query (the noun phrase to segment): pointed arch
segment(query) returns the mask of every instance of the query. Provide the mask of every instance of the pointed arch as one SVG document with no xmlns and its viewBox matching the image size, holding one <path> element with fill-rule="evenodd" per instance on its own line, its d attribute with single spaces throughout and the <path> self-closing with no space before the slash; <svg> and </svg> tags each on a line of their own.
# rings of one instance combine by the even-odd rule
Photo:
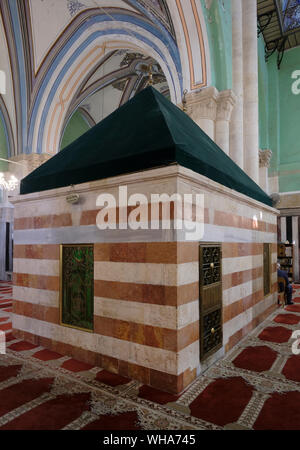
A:
<svg viewBox="0 0 300 450">
<path fill-rule="evenodd" d="M 103 14 L 97 13 L 89 19 L 88 23 L 84 22 L 76 31 L 61 50 L 52 64 L 42 83 L 31 114 L 28 145 L 34 152 L 55 154 L 59 147 L 59 141 L 66 113 L 71 102 L 75 91 L 86 75 L 108 51 L 115 49 L 132 49 L 148 55 L 157 60 L 163 70 L 169 85 L 172 99 L 176 104 L 181 101 L 182 84 L 180 59 L 177 47 L 172 39 L 167 40 L 165 35 L 156 27 L 144 18 L 129 14 L 123 11 L 114 11 L 113 21 Z"/>
</svg>

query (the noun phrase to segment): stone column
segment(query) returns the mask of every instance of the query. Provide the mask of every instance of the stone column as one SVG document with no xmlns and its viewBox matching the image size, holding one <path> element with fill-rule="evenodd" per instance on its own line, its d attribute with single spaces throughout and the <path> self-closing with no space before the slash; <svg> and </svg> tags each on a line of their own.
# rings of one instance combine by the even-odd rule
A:
<svg viewBox="0 0 300 450">
<path fill-rule="evenodd" d="M 215 141 L 218 146 L 229 156 L 229 127 L 232 111 L 236 101 L 236 97 L 231 90 L 227 90 L 219 93 L 217 101 L 216 129 L 215 136 Z"/>
<path fill-rule="evenodd" d="M 268 149 L 264 150 L 259 150 L 259 184 L 262 189 L 267 193 L 269 194 L 268 175 L 268 170 L 270 166 L 270 163 L 272 155 L 272 151 Z"/>
<path fill-rule="evenodd" d="M 219 94 L 218 91 L 215 87 L 209 87 L 197 92 L 191 92 L 187 94 L 186 99 L 187 114 L 191 117 L 208 136 L 213 140 L 215 140 L 215 125 L 217 110 L 217 99 Z"/>
<path fill-rule="evenodd" d="M 242 1 L 243 11 L 243 73 L 244 95 L 244 170 L 257 184 L 259 181 L 259 136 L 258 113 L 258 54 L 257 31 L 257 0 L 246 1 Z"/>
<path fill-rule="evenodd" d="M 232 0 L 232 84 L 233 90 L 236 95 L 236 103 L 232 113 L 230 128 L 230 156 L 236 164 L 240 166 L 243 170 L 244 166 L 244 145 L 243 122 L 243 31 L 242 4 L 243 0 Z"/>
</svg>

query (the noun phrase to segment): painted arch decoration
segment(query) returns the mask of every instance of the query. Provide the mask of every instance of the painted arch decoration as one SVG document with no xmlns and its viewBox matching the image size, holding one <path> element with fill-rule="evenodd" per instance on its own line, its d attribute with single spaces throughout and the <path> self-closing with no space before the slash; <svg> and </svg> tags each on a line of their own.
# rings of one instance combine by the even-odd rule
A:
<svg viewBox="0 0 300 450">
<path fill-rule="evenodd" d="M 32 112 L 31 123 L 29 130 L 29 147 L 37 148 L 38 152 L 54 153 L 58 151 L 59 138 L 61 133 L 65 114 L 76 92 L 76 88 L 82 83 L 88 73 L 106 53 L 123 48 L 146 53 L 158 61 L 164 72 L 168 81 L 173 102 L 180 101 L 181 96 L 182 84 L 178 74 L 180 74 L 180 61 L 176 54 L 176 48 L 170 48 L 169 44 L 161 40 L 157 32 L 138 19 L 132 24 L 124 14 L 115 16 L 115 22 L 109 21 L 103 14 L 95 16 L 89 21 L 88 26 L 84 25 L 79 29 L 68 43 L 53 65 L 52 72 L 45 77 Z"/>
<path fill-rule="evenodd" d="M 31 0 L 2 0 L 0 7 L 8 42 L 11 42 L 9 51 L 14 80 L 14 89 L 17 130 L 12 140 L 15 140 L 15 154 L 26 153 L 45 153 L 54 154 L 58 151 L 64 128 L 77 98 L 98 63 L 110 53 L 122 49 L 134 53 L 138 53 L 157 62 L 167 81 L 171 100 L 176 104 L 181 103 L 183 90 L 191 91 L 203 88 L 210 84 L 210 56 L 205 21 L 200 0 L 114 0 L 114 8 L 110 0 L 55 0 L 51 2 L 40 0 Z"/>
</svg>

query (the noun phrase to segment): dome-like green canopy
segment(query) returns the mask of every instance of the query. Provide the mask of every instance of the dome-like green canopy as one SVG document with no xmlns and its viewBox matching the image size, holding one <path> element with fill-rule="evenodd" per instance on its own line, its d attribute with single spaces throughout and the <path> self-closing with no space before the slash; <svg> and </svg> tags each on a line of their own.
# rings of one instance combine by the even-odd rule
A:
<svg viewBox="0 0 300 450">
<path fill-rule="evenodd" d="M 272 207 L 272 199 L 242 170 L 200 129 L 198 125 L 183 112 L 153 88 L 149 87 L 137 95 L 56 155 L 27 176 L 21 182 L 21 194 L 25 194 L 87 182 L 176 163 L 243 194 Z"/>
</svg>

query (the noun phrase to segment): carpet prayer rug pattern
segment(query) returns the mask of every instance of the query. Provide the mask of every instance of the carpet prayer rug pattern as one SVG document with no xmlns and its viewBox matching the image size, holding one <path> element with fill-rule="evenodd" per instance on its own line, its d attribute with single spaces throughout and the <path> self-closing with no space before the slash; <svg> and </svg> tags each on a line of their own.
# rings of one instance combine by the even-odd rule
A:
<svg viewBox="0 0 300 450">
<path fill-rule="evenodd" d="M 300 429 L 300 356 L 292 353 L 293 331 L 300 329 L 300 311 L 280 308 L 235 347 L 221 360 L 207 370 L 179 397 L 146 386 L 139 382 L 113 374 L 74 359 L 15 338 L 12 334 L 10 313 L 0 307 L 0 328 L 6 333 L 7 349 L 6 355 L 0 355 L 0 430 L 55 430 L 59 429 L 70 430 L 164 430 L 263 429 Z M 300 296 L 300 286 L 294 286 L 294 297 Z M 11 306 L 11 292 L 5 298 Z M 10 289 L 6 282 L 4 290 Z"/>
</svg>

